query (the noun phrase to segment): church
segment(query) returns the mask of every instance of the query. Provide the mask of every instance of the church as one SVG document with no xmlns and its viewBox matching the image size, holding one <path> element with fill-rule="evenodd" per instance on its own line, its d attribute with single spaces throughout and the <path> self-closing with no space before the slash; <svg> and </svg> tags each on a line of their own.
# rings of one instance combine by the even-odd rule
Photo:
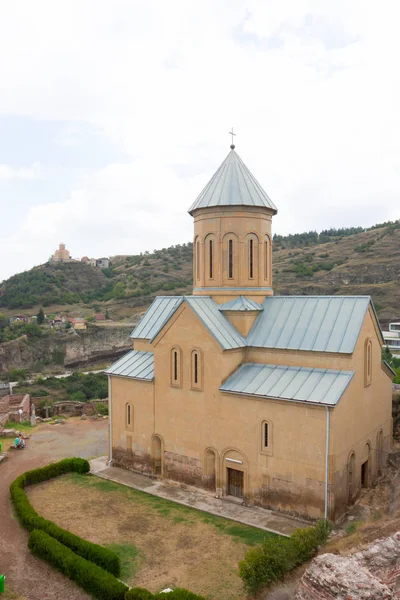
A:
<svg viewBox="0 0 400 600">
<path fill-rule="evenodd" d="M 358 496 L 362 487 L 369 487 L 381 472 L 391 447 L 392 433 L 391 407 L 393 371 L 381 358 L 383 338 L 370 296 L 273 296 L 272 240 L 271 227 L 277 208 L 231 145 L 228 155 L 189 210 L 194 222 L 193 263 L 193 296 L 157 296 L 132 333 L 132 349 L 107 370 L 109 382 L 109 460 L 112 465 L 185 486 L 195 486 L 223 500 L 268 508 L 311 519 L 326 517 L 337 521 Z"/>
</svg>

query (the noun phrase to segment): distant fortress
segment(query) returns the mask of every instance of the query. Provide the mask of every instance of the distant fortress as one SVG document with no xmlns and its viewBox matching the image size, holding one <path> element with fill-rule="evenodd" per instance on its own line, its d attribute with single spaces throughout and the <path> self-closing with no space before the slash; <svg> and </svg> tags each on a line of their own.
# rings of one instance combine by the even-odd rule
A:
<svg viewBox="0 0 400 600">
<path fill-rule="evenodd" d="M 80 262 L 83 262 L 97 268 L 109 268 L 109 259 L 104 257 L 102 258 L 89 258 L 85 256 L 80 259 L 73 259 L 71 256 L 64 243 L 60 243 L 58 249 L 54 253 L 49 260 L 49 262 L 54 263 Z"/>
</svg>

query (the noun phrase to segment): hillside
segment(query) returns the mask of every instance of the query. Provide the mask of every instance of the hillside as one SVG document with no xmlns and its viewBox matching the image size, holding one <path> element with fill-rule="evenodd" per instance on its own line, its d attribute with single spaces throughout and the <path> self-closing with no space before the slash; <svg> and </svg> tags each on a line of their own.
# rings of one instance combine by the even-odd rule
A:
<svg viewBox="0 0 400 600">
<path fill-rule="evenodd" d="M 142 310 L 155 295 L 191 293 L 192 279 L 192 244 L 190 243 L 139 255 L 111 257 L 111 268 L 100 270 L 80 263 L 54 264 L 44 265 L 12 277 L 0 286 L 0 310 L 8 315 L 22 310 L 28 314 L 34 314 L 40 305 L 46 306 L 46 313 L 60 311 L 88 316 L 95 311 L 107 309 L 111 317 L 116 319 L 127 317 Z M 378 225 L 370 229 L 353 228 L 274 237 L 273 267 L 274 271 L 274 290 L 276 294 L 371 294 L 381 321 L 385 324 L 390 320 L 400 318 L 400 221 Z"/>
</svg>

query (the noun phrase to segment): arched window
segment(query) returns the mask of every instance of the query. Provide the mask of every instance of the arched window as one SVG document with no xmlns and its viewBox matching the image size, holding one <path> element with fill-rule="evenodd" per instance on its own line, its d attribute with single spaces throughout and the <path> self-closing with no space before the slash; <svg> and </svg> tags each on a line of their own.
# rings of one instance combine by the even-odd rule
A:
<svg viewBox="0 0 400 600">
<path fill-rule="evenodd" d="M 231 238 L 228 243 L 228 278 L 231 279 L 233 278 L 233 241 Z"/>
<path fill-rule="evenodd" d="M 129 403 L 128 402 L 125 406 L 125 424 L 127 429 L 133 429 L 134 419 L 133 410 L 133 406 Z"/>
<path fill-rule="evenodd" d="M 174 347 L 171 351 L 171 364 L 170 368 L 171 376 L 171 385 L 177 387 L 181 387 L 181 351 L 179 347 Z"/>
<path fill-rule="evenodd" d="M 196 279 L 199 280 L 200 280 L 200 241 L 197 237 L 196 244 Z"/>
<path fill-rule="evenodd" d="M 254 266 L 254 243 L 253 239 L 250 239 L 249 244 L 249 278 L 253 280 L 254 274 L 253 270 Z"/>
<path fill-rule="evenodd" d="M 270 276 L 270 262 L 271 258 L 270 245 L 270 241 L 268 237 L 267 237 L 264 243 L 264 276 L 265 280 L 268 280 Z"/>
<path fill-rule="evenodd" d="M 212 279 L 213 277 L 213 240 L 209 240 L 209 278 Z"/>
<path fill-rule="evenodd" d="M 364 354 L 364 358 L 365 378 L 365 386 L 369 386 L 372 382 L 372 342 L 369 338 L 365 340 Z"/>
<path fill-rule="evenodd" d="M 202 390 L 202 354 L 200 350 L 194 349 L 191 354 L 191 389 Z"/>
<path fill-rule="evenodd" d="M 261 424 L 261 430 L 260 434 L 261 440 L 261 452 L 265 454 L 272 455 L 272 425 L 270 421 L 263 421 Z"/>
</svg>

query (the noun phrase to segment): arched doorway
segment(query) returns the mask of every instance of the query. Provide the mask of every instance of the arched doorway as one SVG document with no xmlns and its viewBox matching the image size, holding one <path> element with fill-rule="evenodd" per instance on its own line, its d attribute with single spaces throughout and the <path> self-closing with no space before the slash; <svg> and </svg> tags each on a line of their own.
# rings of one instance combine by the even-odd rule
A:
<svg viewBox="0 0 400 600">
<path fill-rule="evenodd" d="M 355 454 L 356 453 L 352 452 L 349 458 L 347 466 L 347 486 L 348 504 L 352 504 L 356 491 L 355 463 Z"/>
<path fill-rule="evenodd" d="M 204 462 L 204 473 L 203 480 L 204 488 L 211 491 L 216 491 L 217 459 L 216 453 L 213 449 L 209 448 L 205 451 Z"/>
<path fill-rule="evenodd" d="M 249 494 L 248 487 L 248 462 L 246 458 L 239 450 L 231 448 L 224 451 L 222 455 L 221 464 L 221 474 L 223 490 L 224 495 L 236 498 L 245 501 Z"/>
<path fill-rule="evenodd" d="M 370 484 L 370 444 L 366 443 L 363 449 L 361 457 L 361 487 L 368 488 Z"/>
<path fill-rule="evenodd" d="M 157 476 L 162 476 L 163 472 L 163 460 L 162 441 L 159 435 L 154 435 L 152 439 L 152 458 L 153 474 Z"/>
</svg>

